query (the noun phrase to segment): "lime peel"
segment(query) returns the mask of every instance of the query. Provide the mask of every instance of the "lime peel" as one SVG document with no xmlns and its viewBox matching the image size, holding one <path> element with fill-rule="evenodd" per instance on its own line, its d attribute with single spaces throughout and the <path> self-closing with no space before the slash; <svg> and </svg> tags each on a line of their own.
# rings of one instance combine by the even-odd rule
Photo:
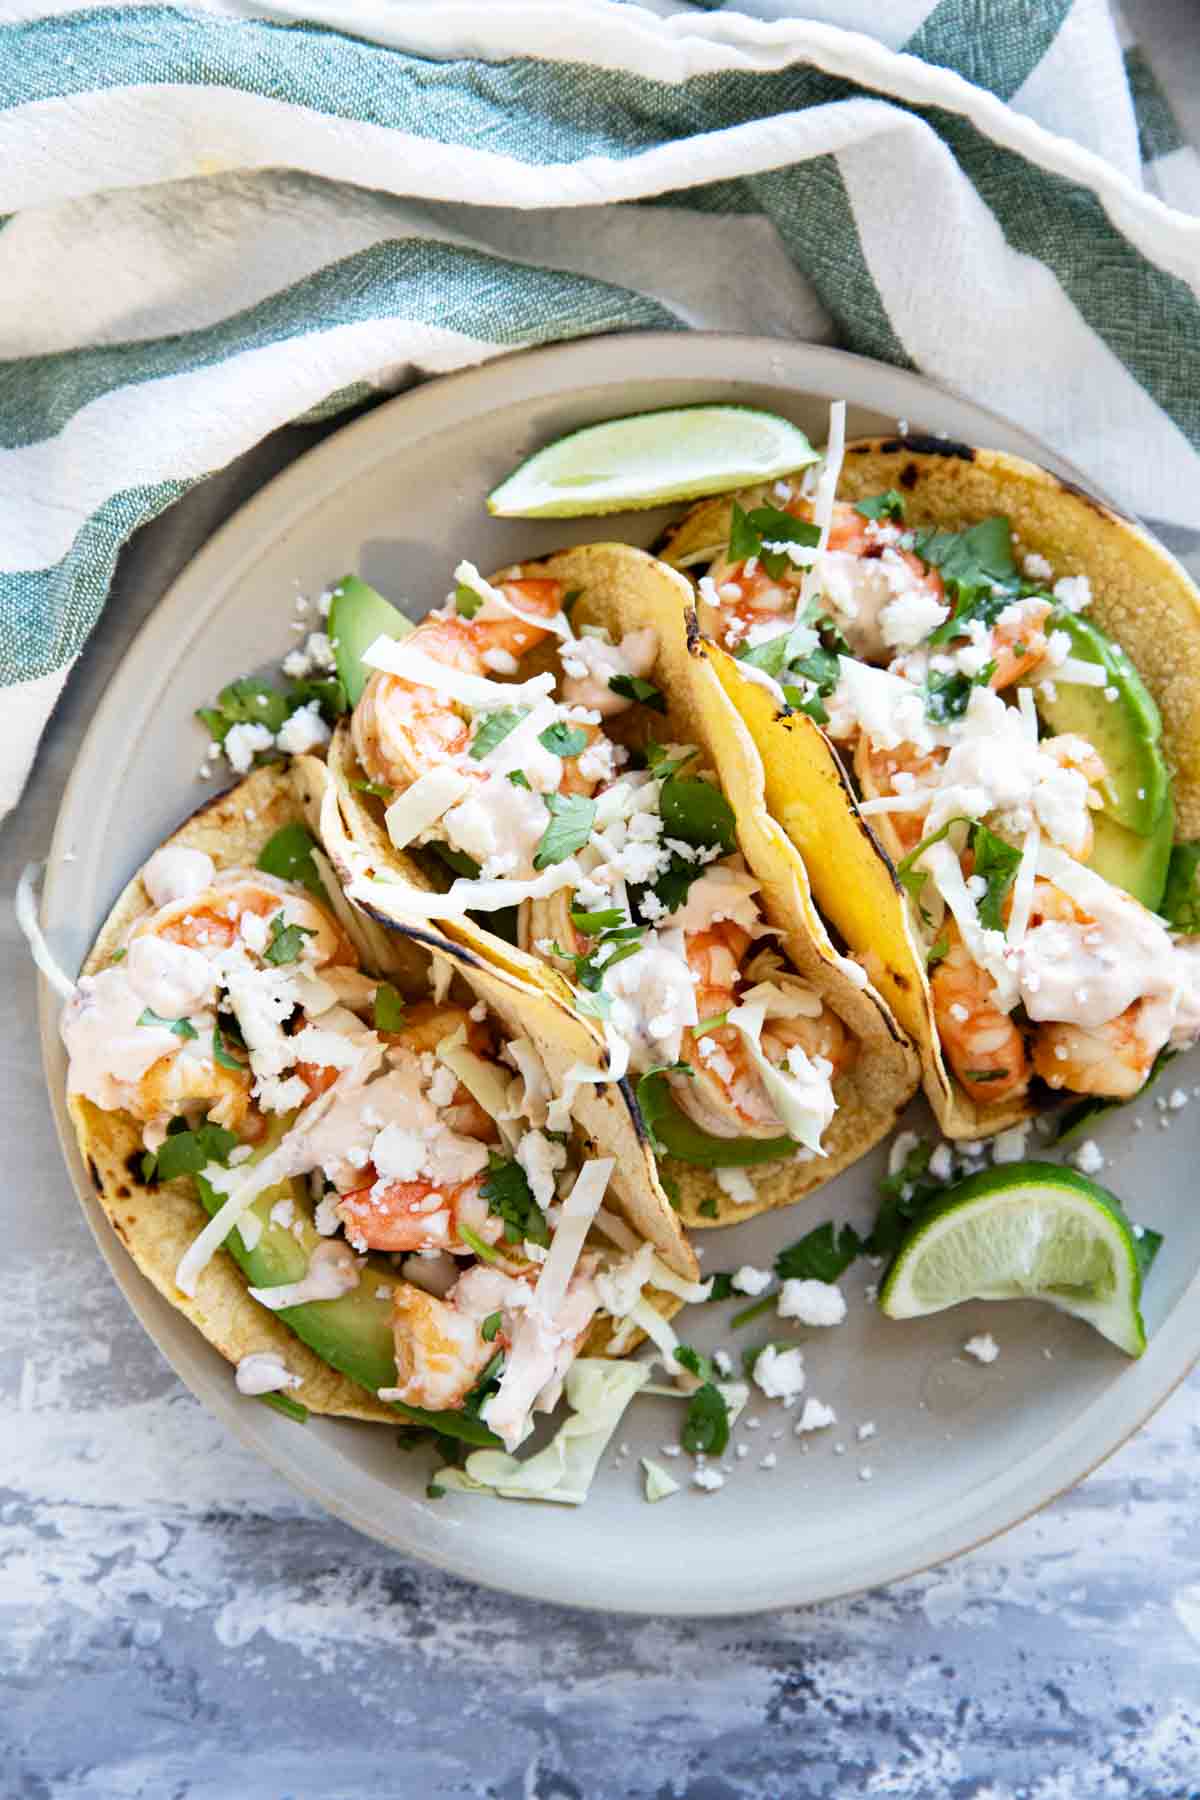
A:
<svg viewBox="0 0 1200 1800">
<path fill-rule="evenodd" d="M 1142 1281 L 1132 1225 L 1112 1193 L 1074 1171 L 1055 1164 L 1033 1161 L 990 1169 L 951 1188 L 920 1220 L 901 1246 L 880 1292 L 880 1310 L 893 1319 L 924 1316 L 969 1299 L 1037 1298 L 1086 1321 L 1130 1356 L 1139 1356 L 1147 1343 L 1140 1308 Z"/>
<path fill-rule="evenodd" d="M 488 495 L 487 506 L 492 515 L 523 518 L 596 516 L 704 497 L 775 479 L 815 463 L 819 456 L 800 429 L 779 415 L 747 406 L 699 405 L 641 413 L 596 424 L 557 439 L 524 461 Z"/>
</svg>

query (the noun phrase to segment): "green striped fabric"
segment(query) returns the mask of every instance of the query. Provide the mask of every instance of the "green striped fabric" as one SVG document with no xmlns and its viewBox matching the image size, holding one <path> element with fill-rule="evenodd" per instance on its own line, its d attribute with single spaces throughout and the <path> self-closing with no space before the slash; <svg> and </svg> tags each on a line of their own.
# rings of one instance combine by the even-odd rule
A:
<svg viewBox="0 0 1200 1800">
<path fill-rule="evenodd" d="M 0 761 L 0 809 L 17 798 L 45 718 L 103 606 L 119 550 L 132 532 L 281 423 L 361 408 L 404 381 L 531 345 L 615 330 L 711 328 L 826 341 L 940 378 L 1057 445 L 1136 510 L 1192 526 L 1200 465 L 1200 192 L 1196 166 L 1146 54 L 1114 25 L 1105 0 L 821 0 L 819 21 L 778 0 L 731 6 L 624 0 L 440 0 L 436 7 L 385 8 L 360 0 L 255 16 L 237 0 L 78 7 L 21 0 L 0 34 L 0 640 L 11 725 Z"/>
</svg>

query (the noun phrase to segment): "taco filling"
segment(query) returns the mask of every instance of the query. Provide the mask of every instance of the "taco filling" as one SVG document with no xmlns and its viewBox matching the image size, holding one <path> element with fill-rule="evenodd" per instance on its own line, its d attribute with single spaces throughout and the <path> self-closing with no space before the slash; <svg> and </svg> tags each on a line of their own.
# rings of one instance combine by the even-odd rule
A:
<svg viewBox="0 0 1200 1800">
<path fill-rule="evenodd" d="M 102 1191 L 141 1265 L 237 1362 L 242 1392 L 305 1391 L 306 1350 L 365 1390 L 357 1400 L 313 1389 L 316 1408 L 429 1423 L 452 1435 L 514 1447 L 528 1435 L 534 1414 L 554 1407 L 576 1356 L 646 1305 L 645 1288 L 670 1294 L 667 1307 L 708 1292 L 670 1269 L 611 1207 L 615 1157 L 567 1120 L 551 1126 L 555 1087 L 534 1037 L 519 1029 L 522 997 L 494 973 L 424 950 L 422 980 L 400 986 L 367 973 L 318 876 L 314 842 L 296 820 L 269 837 L 257 862 L 223 866 L 208 850 L 175 840 L 152 856 L 62 1013 L 70 1103 Z M 169 1269 L 153 1240 L 155 1204 L 175 1205 L 184 1182 L 203 1206 Z M 227 1251 L 246 1276 L 230 1321 L 217 1325 Z M 288 778 L 266 769 L 253 776 L 253 819 Z M 309 886 L 267 873 L 282 839 Z M 297 1335 L 296 1357 L 277 1334 L 260 1342 L 255 1321 L 274 1317 Z M 695 1269 L 672 1221 L 682 1266 Z"/>
<path fill-rule="evenodd" d="M 856 502 L 835 497 L 842 455 L 838 411 L 822 469 L 725 505 L 683 527 L 667 553 L 698 573 L 701 628 L 731 655 L 722 677 L 754 715 L 763 759 L 786 758 L 779 727 L 804 730 L 799 712 L 821 725 L 852 769 L 858 811 L 885 847 L 905 893 L 914 948 L 926 976 L 937 1049 L 955 1091 L 930 1094 L 975 1127 L 1021 1113 L 1038 1081 L 1054 1092 L 1126 1098 L 1141 1090 L 1161 1054 L 1193 1042 L 1200 1031 L 1200 945 L 1175 935 L 1169 904 L 1161 917 L 1172 854 L 1177 799 L 1155 700 L 1127 653 L 1096 618 L 1088 575 L 1019 540 L 1009 515 L 933 517 L 922 487 L 922 458 L 899 444 L 849 446 L 847 468 L 860 451 L 873 472 L 895 470 L 905 486 L 862 492 L 863 468 L 854 469 Z M 869 942 L 856 943 L 871 968 Z"/>
<path fill-rule="evenodd" d="M 825 1154 L 824 1137 L 839 1106 L 838 1085 L 859 1062 L 860 1041 L 827 994 L 796 970 L 778 941 L 785 935 L 768 911 L 763 881 L 739 848 L 739 822 L 706 743 L 672 740 L 676 703 L 664 686 L 662 634 L 655 624 L 592 623 L 588 602 L 561 577 L 519 569 L 489 583 L 466 563 L 457 570 L 458 590 L 401 642 L 378 638 L 362 655 L 370 672 L 351 723 L 352 758 L 361 774 L 348 777 L 349 744 L 331 753 L 344 801 L 369 789 L 383 813 L 389 852 L 433 859 L 461 873 L 445 893 L 399 890 L 384 880 L 352 882 L 350 895 L 399 916 L 474 920 L 485 926 L 516 906 L 516 942 L 565 980 L 574 1009 L 603 1030 L 609 1080 L 636 1075 L 651 1130 L 666 1112 L 658 1147 L 713 1170 Z M 646 1083 L 669 1089 L 667 1108 Z M 669 608 L 682 640 L 676 593 Z M 646 559 L 622 546 L 618 557 Z"/>
</svg>

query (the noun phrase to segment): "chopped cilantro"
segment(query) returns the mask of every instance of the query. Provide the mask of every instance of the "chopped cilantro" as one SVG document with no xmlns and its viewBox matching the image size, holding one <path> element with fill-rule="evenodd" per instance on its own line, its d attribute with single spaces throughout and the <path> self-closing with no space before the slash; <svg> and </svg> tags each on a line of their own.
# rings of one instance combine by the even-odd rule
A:
<svg viewBox="0 0 1200 1800">
<path fill-rule="evenodd" d="M 737 846 L 735 820 L 733 810 L 720 788 L 697 777 L 671 775 L 662 785 L 659 804 L 664 836 L 674 838 L 698 848 L 718 847 L 723 854 L 733 853 Z"/>
<path fill-rule="evenodd" d="M 315 929 L 295 924 L 285 924 L 282 910 L 271 918 L 269 927 L 270 937 L 268 944 L 262 954 L 264 961 L 275 966 L 282 966 L 296 962 L 302 954 L 304 938 L 316 935 Z"/>
<path fill-rule="evenodd" d="M 962 636 L 968 619 L 978 619 L 987 626 L 1020 594 L 1022 585 L 1012 551 L 1011 525 L 1007 517 L 997 514 L 959 533 L 927 529 L 916 532 L 913 549 L 927 565 L 938 568 L 953 608 L 951 616 L 932 632 L 927 642 L 935 647 Z"/>
<path fill-rule="evenodd" d="M 540 871 L 563 861 L 586 844 L 593 828 L 597 807 L 596 800 L 575 794 L 551 794 L 544 796 L 550 819 L 533 857 L 533 869 Z"/>
<path fill-rule="evenodd" d="M 278 733 L 293 707 L 288 696 L 260 677 L 247 676 L 239 678 L 222 689 L 213 708 L 199 708 L 196 715 L 205 726 L 213 740 L 223 744 L 228 732 L 236 723 L 259 723 L 273 733 Z"/>
<path fill-rule="evenodd" d="M 660 1167 L 658 1174 L 658 1180 L 672 1210 L 678 1211 L 681 1205 L 682 1199 L 679 1183 L 672 1177 L 663 1172 Z"/>
<path fill-rule="evenodd" d="M 977 686 L 987 686 L 997 666 L 993 659 L 988 661 L 975 676 L 970 677 L 961 672 L 947 673 L 935 670 L 930 671 L 925 687 L 925 714 L 934 723 L 946 723 L 962 717 L 966 711 L 973 688 Z"/>
<path fill-rule="evenodd" d="M 502 1322 L 502 1313 L 498 1311 L 490 1314 L 485 1318 L 481 1326 L 481 1337 L 486 1342 L 494 1342 Z"/>
<path fill-rule="evenodd" d="M 866 1253 L 877 1256 L 891 1256 L 897 1249 L 908 1228 L 942 1192 L 944 1184 L 928 1172 L 933 1145 L 923 1139 L 909 1153 L 900 1169 L 880 1182 L 881 1203 L 872 1231 L 865 1244 Z"/>
<path fill-rule="evenodd" d="M 124 960 L 128 953 L 126 948 L 122 947 L 116 950 L 111 954 L 110 963 L 114 965 L 118 964 Z"/>
<path fill-rule="evenodd" d="M 508 771 L 507 778 L 509 783 L 515 787 L 521 788 L 527 791 L 532 791 L 530 782 L 524 772 L 519 770 Z"/>
<path fill-rule="evenodd" d="M 169 1123 L 167 1136 L 157 1152 L 147 1152 L 142 1159 L 143 1180 L 168 1181 L 182 1176 L 199 1174 L 208 1163 L 215 1162 L 225 1165 L 238 1140 L 233 1133 L 207 1121 L 190 1130 L 185 1119 L 178 1115 Z"/>
<path fill-rule="evenodd" d="M 974 855 L 974 874 L 987 881 L 987 890 L 978 903 L 980 921 L 986 929 L 1003 930 L 1002 905 L 1022 860 L 1022 853 L 1004 841 L 978 821 L 972 827 L 971 844 Z"/>
<path fill-rule="evenodd" d="M 349 780 L 348 785 L 352 790 L 362 792 L 385 801 L 390 801 L 394 796 L 394 790 L 390 785 L 361 778 Z"/>
<path fill-rule="evenodd" d="M 272 835 L 259 854 L 256 865 L 259 870 L 302 885 L 323 902 L 327 898 L 313 858 L 316 841 L 303 824 L 294 822 L 282 827 Z"/>
<path fill-rule="evenodd" d="M 943 931 L 934 942 L 927 953 L 926 960 L 926 971 L 931 971 L 947 957 L 950 947 L 950 939 L 947 931 Z"/>
<path fill-rule="evenodd" d="M 664 781 L 676 773 L 699 755 L 698 748 L 685 748 L 680 756 L 670 757 L 665 747 L 653 742 L 646 744 L 643 754 L 646 766 L 659 781 Z"/>
<path fill-rule="evenodd" d="M 230 1053 L 226 1045 L 226 1034 L 219 1020 L 214 1020 L 212 1040 L 212 1052 L 214 1060 L 221 1067 L 241 1073 L 246 1072 L 247 1064 Z"/>
<path fill-rule="evenodd" d="M 546 1218 L 534 1197 L 525 1172 L 519 1163 L 491 1151 L 487 1174 L 480 1192 L 488 1205 L 489 1213 L 500 1218 L 504 1222 L 506 1242 L 513 1243 L 526 1240 L 544 1247 L 549 1245 L 550 1235 Z"/>
<path fill-rule="evenodd" d="M 586 935 L 592 935 L 621 926 L 625 915 L 620 908 L 611 908 L 590 912 L 579 911 L 573 908 L 570 913 L 571 922 L 576 929 Z"/>
<path fill-rule="evenodd" d="M 538 741 L 548 751 L 564 759 L 576 757 L 584 750 L 588 741 L 588 734 L 582 727 L 568 725 L 565 721 L 557 720 L 539 734 Z"/>
<path fill-rule="evenodd" d="M 287 697 L 289 713 L 316 703 L 324 721 L 331 726 L 351 710 L 344 684 L 337 676 L 310 677 L 291 681 Z"/>
<path fill-rule="evenodd" d="M 801 656 L 805 654 L 812 641 L 812 627 L 802 622 L 752 646 L 744 645 L 737 651 L 737 660 L 745 665 L 756 668 L 776 679 Z"/>
<path fill-rule="evenodd" d="M 398 1033 L 404 1029 L 405 1003 L 398 991 L 392 984 L 383 982 L 376 988 L 373 1004 L 373 1024 L 377 1031 L 387 1033 Z"/>
<path fill-rule="evenodd" d="M 699 1203 L 697 1211 L 700 1216 L 712 1219 L 716 1219 L 719 1215 L 717 1202 L 715 1198 L 710 1196 Z"/>
<path fill-rule="evenodd" d="M 886 519 L 896 522 L 903 522 L 905 514 L 905 504 L 903 496 L 896 490 L 890 488 L 879 494 L 867 497 L 855 504 L 854 510 L 865 518 L 872 520 Z"/>
<path fill-rule="evenodd" d="M 661 690 L 653 683 L 643 677 L 621 673 L 610 677 L 608 685 L 611 691 L 618 696 L 643 704 L 660 713 L 666 712 L 666 702 Z"/>
<path fill-rule="evenodd" d="M 457 875 L 469 879 L 476 879 L 480 872 L 480 864 L 466 853 L 443 843 L 434 843 L 430 847 L 444 864 Z"/>
<path fill-rule="evenodd" d="M 813 1279 L 825 1282 L 835 1282 L 856 1259 L 864 1247 L 864 1241 L 852 1225 L 836 1226 L 832 1221 L 812 1230 L 777 1256 L 774 1265 L 775 1273 L 781 1281 L 791 1279 Z"/>
<path fill-rule="evenodd" d="M 681 1434 L 681 1442 L 685 1451 L 692 1456 L 702 1454 L 717 1457 L 723 1454 L 729 1442 L 730 1430 L 728 1407 L 720 1389 L 710 1380 L 706 1380 L 690 1397 Z"/>
<path fill-rule="evenodd" d="M 604 929 L 594 944 L 583 954 L 568 952 L 556 942 L 552 946 L 552 953 L 574 964 L 573 979 L 577 985 L 594 994 L 601 990 L 604 975 L 608 969 L 640 951 L 644 935 L 642 927 L 634 925 Z M 605 946 L 616 946 L 606 953 Z"/>
<path fill-rule="evenodd" d="M 676 1361 L 690 1373 L 702 1381 L 713 1381 L 715 1377 L 713 1366 L 710 1360 L 691 1346 L 681 1343 L 676 1348 L 674 1353 Z"/>
<path fill-rule="evenodd" d="M 497 747 L 521 722 L 528 714 L 528 708 L 511 706 L 497 709 L 481 715 L 469 749 L 469 756 L 475 760 L 481 760 Z"/>
<path fill-rule="evenodd" d="M 462 582 L 458 582 L 455 589 L 454 601 L 457 614 L 469 620 L 473 618 L 483 604 L 482 597 L 472 588 Z"/>
<path fill-rule="evenodd" d="M 742 563 L 757 555 L 770 578 L 777 579 L 795 566 L 785 551 L 764 549 L 764 544 L 788 543 L 810 548 L 818 545 L 820 534 L 816 526 L 768 504 L 746 513 L 735 500 L 732 508 L 728 560 L 732 563 Z"/>
<path fill-rule="evenodd" d="M 462 1411 L 467 1417 L 478 1420 L 482 1407 L 498 1389 L 506 1361 L 503 1348 L 495 1353 L 481 1374 L 477 1383 L 467 1395 L 462 1404 Z M 422 1409 L 410 1409 L 418 1412 Z"/>
<path fill-rule="evenodd" d="M 733 1297 L 736 1292 L 732 1285 L 732 1275 L 728 1272 L 718 1272 L 711 1277 L 712 1285 L 708 1298 L 710 1302 L 724 1301 Z"/>
<path fill-rule="evenodd" d="M 1200 842 L 1175 844 L 1171 854 L 1165 890 L 1158 912 L 1174 928 L 1191 935 L 1200 934 L 1200 885 L 1196 879 L 1200 866 Z"/>
<path fill-rule="evenodd" d="M 136 1022 L 138 1026 L 156 1026 L 163 1027 L 184 1041 L 193 1040 L 198 1037 L 197 1031 L 187 1018 L 165 1018 L 147 1006 L 139 1016 Z"/>
</svg>

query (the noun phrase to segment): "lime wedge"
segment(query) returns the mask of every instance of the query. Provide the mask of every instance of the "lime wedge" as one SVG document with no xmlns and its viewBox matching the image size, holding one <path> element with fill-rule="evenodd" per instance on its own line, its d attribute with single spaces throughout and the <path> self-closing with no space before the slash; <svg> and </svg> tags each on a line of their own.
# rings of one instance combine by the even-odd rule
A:
<svg viewBox="0 0 1200 1800">
<path fill-rule="evenodd" d="M 1053 1164 L 1033 1161 L 988 1170 L 953 1187 L 917 1224 L 898 1252 L 880 1293 L 880 1310 L 893 1319 L 924 1316 L 969 1299 L 1037 1298 L 1086 1321 L 1130 1356 L 1140 1356 L 1147 1340 L 1139 1308 L 1142 1280 L 1134 1231 L 1113 1194 L 1071 1170 Z"/>
<path fill-rule="evenodd" d="M 787 420 L 769 412 L 741 406 L 698 405 L 643 413 L 588 427 L 555 441 L 525 461 L 488 496 L 487 506 L 492 515 L 524 518 L 589 516 L 697 498 L 769 480 L 819 460 L 805 435 Z"/>
</svg>

